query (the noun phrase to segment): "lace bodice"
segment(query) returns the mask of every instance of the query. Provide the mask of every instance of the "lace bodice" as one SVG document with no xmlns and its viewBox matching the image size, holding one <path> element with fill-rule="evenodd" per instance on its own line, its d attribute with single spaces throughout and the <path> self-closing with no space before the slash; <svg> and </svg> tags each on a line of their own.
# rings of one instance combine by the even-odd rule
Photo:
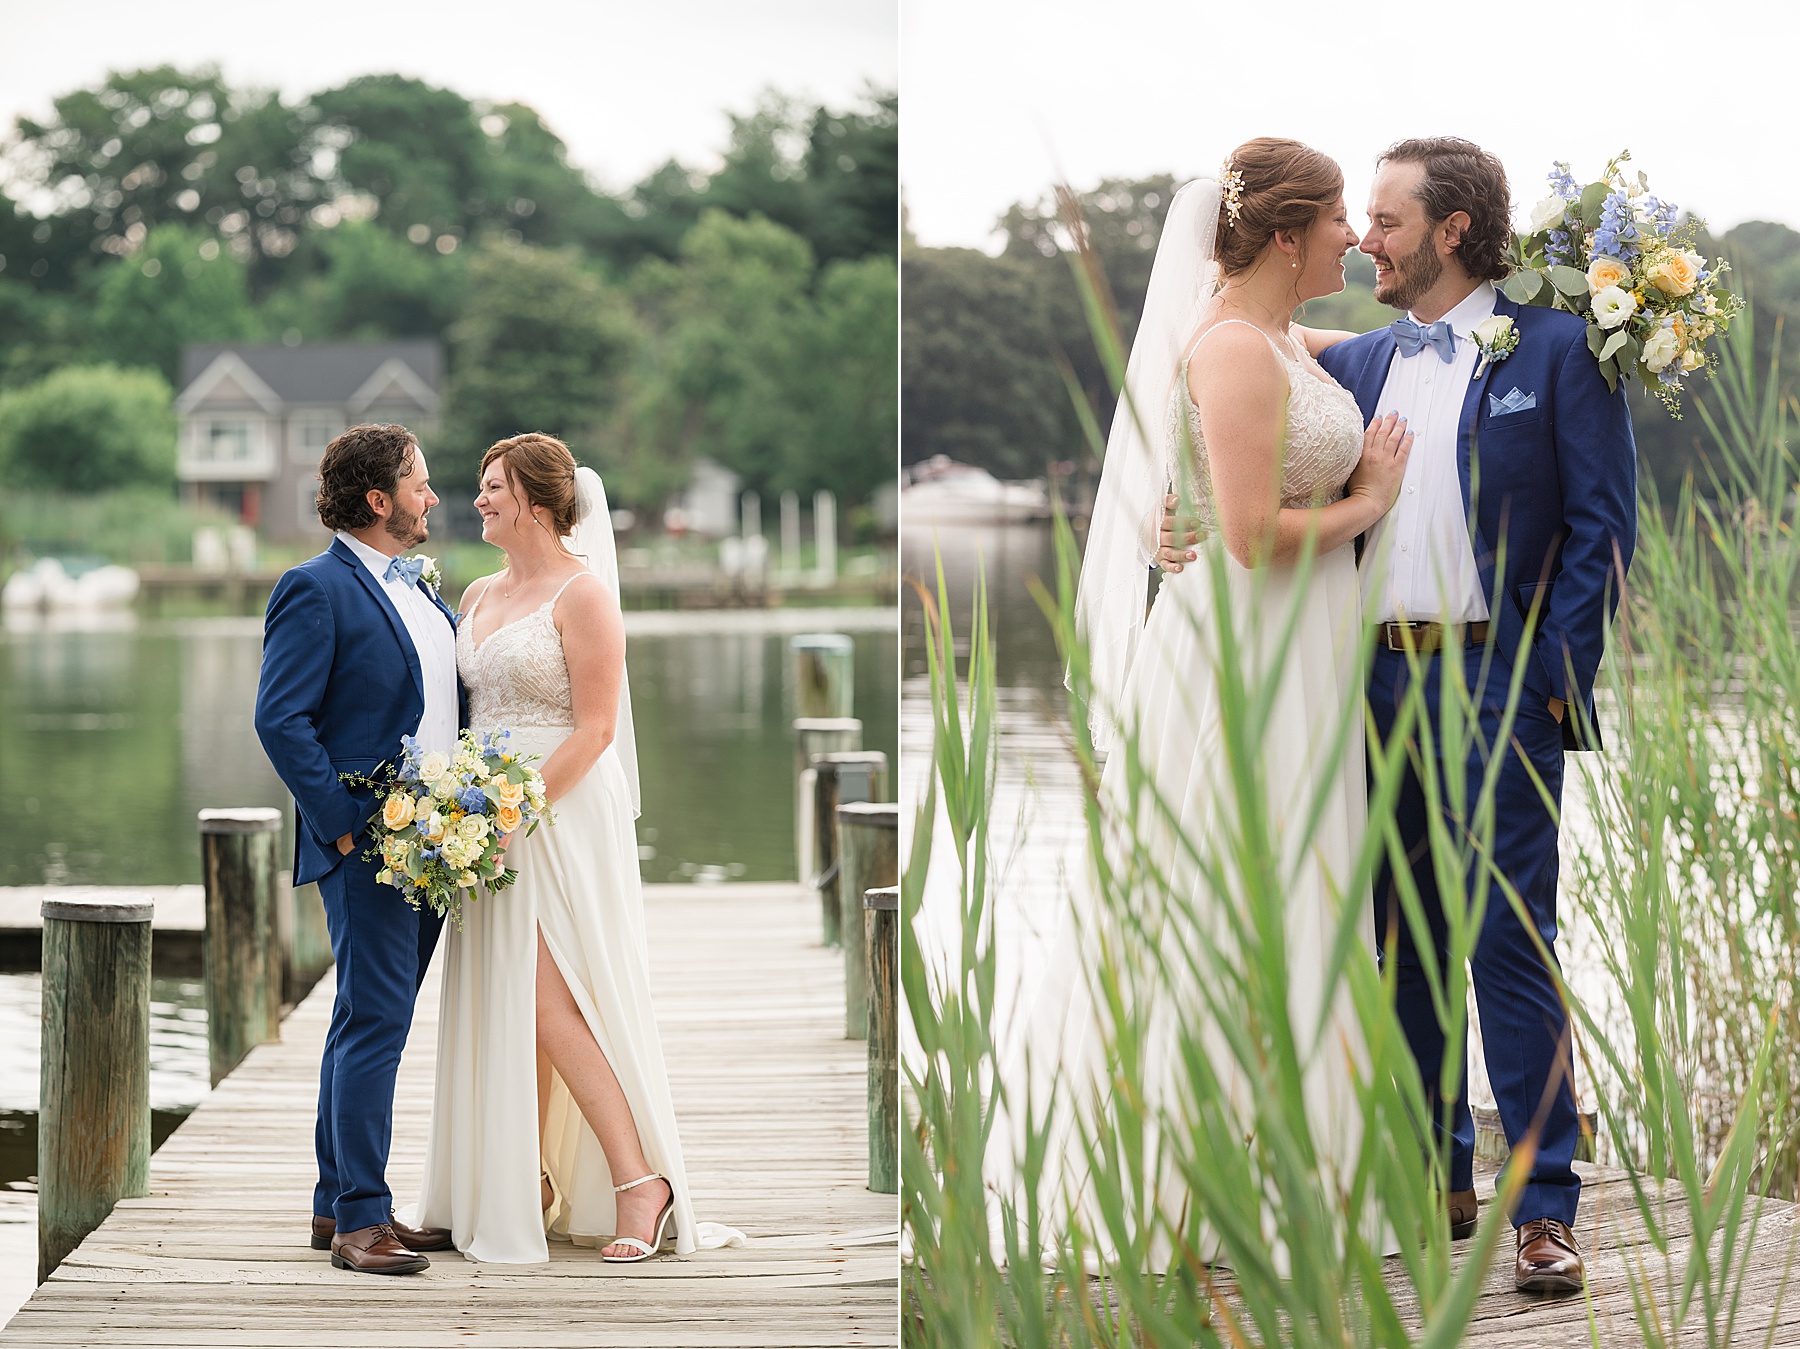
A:
<svg viewBox="0 0 1800 1349">
<path fill-rule="evenodd" d="M 534 611 L 497 629 L 477 646 L 473 637 L 473 620 L 481 599 L 462 617 L 457 630 L 457 667 L 468 694 L 470 727 L 478 732 L 499 728 L 572 729 L 573 721 L 571 686 L 560 634 L 551 616 L 566 584 L 554 596 Z"/>
<path fill-rule="evenodd" d="M 1329 377 L 1311 358 L 1292 355 L 1270 338 L 1270 344 L 1287 371 L 1290 389 L 1280 502 L 1283 507 L 1304 508 L 1339 500 L 1343 496 L 1344 483 L 1360 458 L 1364 428 L 1360 410 L 1351 393 Z M 1207 448 L 1199 413 L 1189 394 L 1186 361 L 1170 400 L 1165 430 L 1170 483 L 1182 483 L 1178 460 L 1182 445 L 1179 429 L 1184 416 L 1195 462 L 1195 519 L 1202 539 L 1217 533 L 1217 513 L 1212 488 Z M 1225 319 L 1203 334 L 1200 341 L 1226 322 L 1256 328 L 1243 320 Z"/>
</svg>

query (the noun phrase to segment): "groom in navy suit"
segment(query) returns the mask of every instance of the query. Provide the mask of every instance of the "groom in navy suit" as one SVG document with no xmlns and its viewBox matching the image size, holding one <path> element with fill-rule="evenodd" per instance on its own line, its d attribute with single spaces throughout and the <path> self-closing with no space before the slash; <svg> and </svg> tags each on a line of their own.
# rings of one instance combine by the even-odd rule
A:
<svg viewBox="0 0 1800 1349">
<path fill-rule="evenodd" d="M 1587 345 L 1585 320 L 1568 312 L 1513 304 L 1493 286 L 1509 272 L 1510 194 L 1500 161 L 1466 140 L 1444 137 L 1399 142 L 1379 160 L 1362 250 L 1376 262 L 1376 297 L 1407 314 L 1391 326 L 1331 346 L 1320 361 L 1356 398 L 1365 419 L 1399 411 L 1415 434 L 1414 447 L 1396 507 L 1364 538 L 1365 620 L 1379 625 L 1369 698 L 1380 734 L 1387 737 L 1413 680 L 1405 648 L 1424 653 L 1424 693 L 1435 722 L 1444 663 L 1459 658 L 1479 708 L 1479 742 L 1467 762 L 1439 763 L 1442 775 L 1463 775 L 1472 807 L 1494 750 L 1503 754 L 1494 803 L 1493 862 L 1519 894 L 1536 936 L 1555 955 L 1558 830 L 1531 772 L 1560 804 L 1564 749 L 1594 749 L 1593 684 L 1636 534 L 1635 449 L 1623 390 L 1609 390 Z M 1504 893 L 1492 884 L 1470 964 L 1490 1081 L 1509 1144 L 1534 1137 L 1537 1151 L 1515 1213 L 1517 1288 L 1538 1292 L 1579 1290 L 1586 1276 L 1573 1231 L 1581 1183 L 1571 1166 L 1579 1136 L 1567 1018 L 1552 974 Z M 1437 1088 L 1446 1052 L 1466 1061 L 1466 1043 L 1446 1045 L 1410 926 L 1385 866 L 1374 892 L 1378 940 L 1397 943 L 1398 1011 L 1439 1119 Z M 1442 968 L 1446 937 L 1421 784 L 1410 769 L 1396 818 Z M 1465 1088 L 1452 1104 L 1448 1206 L 1454 1234 L 1474 1227 L 1474 1128 Z M 1495 745 L 1511 679 L 1522 668 L 1522 692 L 1508 743 Z"/>
<path fill-rule="evenodd" d="M 284 573 L 269 599 L 255 721 L 265 752 L 297 803 L 294 884 L 319 883 L 336 963 L 336 996 L 322 1063 L 315 1142 L 320 1173 L 313 1204 L 312 1247 L 330 1250 L 338 1268 L 385 1274 L 415 1273 L 430 1264 L 421 1251 L 450 1248 L 450 1233 L 396 1224 L 385 1172 L 391 1138 L 394 1086 L 417 995 L 442 925 L 438 915 L 409 907 L 393 887 L 376 883 L 377 864 L 363 859 L 376 794 L 341 782 L 340 773 L 370 775 L 401 752 L 402 737 L 416 734 L 424 751 L 453 751 L 462 715 L 454 647 L 455 617 L 421 576 L 421 562 L 399 556 L 427 539 L 426 514 L 437 502 L 417 440 L 402 426 L 353 426 L 329 444 L 319 467 L 318 513 L 336 537 L 327 551 Z"/>
</svg>

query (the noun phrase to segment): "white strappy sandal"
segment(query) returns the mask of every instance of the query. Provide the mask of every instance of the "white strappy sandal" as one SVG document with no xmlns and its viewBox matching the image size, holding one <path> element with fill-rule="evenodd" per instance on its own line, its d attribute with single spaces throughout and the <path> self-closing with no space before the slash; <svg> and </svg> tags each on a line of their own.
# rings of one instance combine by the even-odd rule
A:
<svg viewBox="0 0 1800 1349">
<path fill-rule="evenodd" d="M 633 1247 L 638 1253 L 626 1256 L 603 1255 L 602 1260 L 611 1263 L 635 1263 L 647 1259 L 661 1249 L 665 1240 L 676 1235 L 674 1225 L 675 1209 L 672 1185 L 670 1197 L 658 1215 L 653 1228 L 653 1241 L 648 1244 L 632 1236 L 616 1235 L 606 1245 L 619 1245 Z M 615 1195 L 655 1180 L 667 1180 L 662 1174 L 652 1172 L 642 1177 L 614 1187 Z"/>
</svg>

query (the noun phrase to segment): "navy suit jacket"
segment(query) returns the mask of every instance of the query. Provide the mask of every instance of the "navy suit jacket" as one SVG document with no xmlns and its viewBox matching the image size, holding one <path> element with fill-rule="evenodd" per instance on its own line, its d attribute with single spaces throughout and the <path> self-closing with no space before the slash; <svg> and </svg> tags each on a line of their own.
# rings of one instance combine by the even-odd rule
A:
<svg viewBox="0 0 1800 1349">
<path fill-rule="evenodd" d="M 326 875 L 343 860 L 335 841 L 346 833 L 359 833 L 374 811 L 374 791 L 341 784 L 338 773 L 370 774 L 400 753 L 402 737 L 416 732 L 425 708 L 420 658 L 401 617 L 379 582 L 340 539 L 327 551 L 285 572 L 275 586 L 267 607 L 263 656 L 255 712 L 256 730 L 272 765 L 295 799 L 297 820 L 293 883 L 302 885 Z M 455 616 L 433 592 L 428 592 L 454 632 Z M 459 681 L 459 724 L 466 721 Z"/>
<path fill-rule="evenodd" d="M 1567 748 L 1598 748 L 1598 738 L 1585 733 L 1594 726 L 1593 687 L 1624 570 L 1633 556 L 1636 531 L 1635 447 L 1624 390 L 1610 391 L 1587 344 L 1585 318 L 1540 306 L 1520 306 L 1497 294 L 1495 312 L 1514 318 L 1518 348 L 1471 380 L 1465 395 L 1458 439 L 1459 472 L 1474 552 L 1500 655 L 1511 669 L 1525 656 L 1523 687 L 1541 700 L 1558 697 L 1572 708 L 1562 721 Z M 1391 330 L 1383 328 L 1331 346 L 1319 357 L 1324 368 L 1354 395 L 1367 422 L 1374 415 L 1396 346 Z M 1515 391 L 1536 405 L 1506 413 L 1496 405 Z M 1524 652 L 1526 616 L 1537 605 L 1537 629 Z M 1428 351 L 1413 359 L 1437 359 Z"/>
</svg>

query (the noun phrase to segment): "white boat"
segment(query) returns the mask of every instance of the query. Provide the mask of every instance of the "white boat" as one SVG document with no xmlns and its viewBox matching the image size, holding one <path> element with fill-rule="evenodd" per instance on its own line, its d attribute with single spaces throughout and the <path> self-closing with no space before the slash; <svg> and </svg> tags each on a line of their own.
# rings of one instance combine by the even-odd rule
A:
<svg viewBox="0 0 1800 1349">
<path fill-rule="evenodd" d="M 1001 482 L 981 467 L 957 463 L 941 454 L 914 466 L 909 483 L 900 491 L 900 510 L 904 526 L 1025 522 L 1048 518 L 1052 511 L 1045 481 Z"/>
<path fill-rule="evenodd" d="M 71 576 L 57 558 L 41 558 L 29 568 L 15 572 L 0 591 L 0 607 L 10 611 L 106 610 L 128 607 L 136 597 L 140 583 L 138 574 L 131 568 L 114 565 L 96 567 Z"/>
</svg>

